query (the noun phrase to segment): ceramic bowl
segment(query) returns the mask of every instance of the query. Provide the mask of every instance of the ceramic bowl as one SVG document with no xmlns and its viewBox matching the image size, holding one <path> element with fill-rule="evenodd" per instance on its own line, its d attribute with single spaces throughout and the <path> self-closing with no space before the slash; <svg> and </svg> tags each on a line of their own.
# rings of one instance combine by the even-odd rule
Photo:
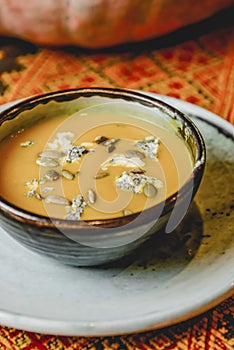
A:
<svg viewBox="0 0 234 350">
<path fill-rule="evenodd" d="M 59 113 L 72 113 L 95 104 L 103 104 L 111 111 L 112 107 L 118 102 L 118 108 L 122 111 L 135 114 L 152 122 L 160 120 L 171 127 L 184 141 L 184 146 L 189 148 L 193 162 L 193 168 L 187 181 L 179 190 L 164 201 L 139 213 L 117 218 L 104 220 L 74 221 L 51 218 L 28 212 L 10 203 L 1 196 L 0 201 L 0 216 L 1 224 L 5 231 L 20 243 L 33 251 L 55 259 L 62 263 L 77 266 L 88 266 L 105 264 L 128 255 L 153 234 L 163 228 L 166 233 L 172 231 L 179 224 L 186 212 L 200 184 L 205 166 L 205 146 L 200 132 L 187 116 L 173 107 L 159 100 L 134 91 L 117 89 L 97 88 L 89 88 L 85 89 L 76 89 L 54 92 L 29 98 L 7 109 L 0 114 L 0 140 L 21 128 L 34 123 L 44 115 L 51 117 Z"/>
</svg>

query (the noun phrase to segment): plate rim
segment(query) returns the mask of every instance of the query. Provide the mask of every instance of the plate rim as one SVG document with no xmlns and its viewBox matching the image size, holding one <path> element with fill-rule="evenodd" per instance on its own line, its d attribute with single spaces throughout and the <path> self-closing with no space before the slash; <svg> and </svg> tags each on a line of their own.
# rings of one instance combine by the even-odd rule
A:
<svg viewBox="0 0 234 350">
<path fill-rule="evenodd" d="M 0 323 L 5 326 L 33 332 L 49 334 L 54 334 L 66 336 L 101 336 L 120 335 L 148 331 L 170 326 L 197 316 L 216 306 L 223 301 L 232 296 L 234 287 L 234 283 L 231 281 L 230 285 L 226 285 L 218 290 L 213 294 L 202 299 L 199 303 L 188 305 L 182 308 L 176 308 L 168 313 L 167 311 L 166 317 L 161 316 L 157 319 L 157 312 L 153 311 L 151 313 L 143 314 L 138 318 L 130 319 L 132 318 L 110 321 L 90 322 L 57 320 L 50 318 L 34 317 L 24 314 L 11 312 L 0 308 Z M 191 109 L 191 114 L 200 119 L 216 127 L 226 130 L 228 129 L 228 133 L 234 136 L 234 126 L 223 118 L 210 111 L 186 101 L 181 100 L 171 97 L 140 90 L 141 93 L 160 99 L 170 104 L 173 104 L 175 108 L 181 108 L 182 112 L 190 114 L 189 109 Z M 4 111 L 7 108 L 22 101 L 23 99 L 13 101 L 0 106 L 0 111 Z"/>
</svg>

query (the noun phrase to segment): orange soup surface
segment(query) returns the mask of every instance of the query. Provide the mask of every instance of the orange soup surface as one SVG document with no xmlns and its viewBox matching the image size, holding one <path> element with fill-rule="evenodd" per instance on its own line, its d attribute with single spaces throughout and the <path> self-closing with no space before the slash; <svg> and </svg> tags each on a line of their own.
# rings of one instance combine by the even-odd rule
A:
<svg viewBox="0 0 234 350">
<path fill-rule="evenodd" d="M 1 171 L 0 176 L 0 192 L 2 197 L 15 205 L 28 211 L 47 216 L 57 218 L 76 220 L 82 219 L 86 220 L 114 218 L 140 212 L 146 208 L 152 207 L 177 191 L 179 187 L 186 182 L 192 171 L 192 161 L 191 156 L 182 139 L 163 127 L 144 120 L 126 116 L 118 117 L 118 124 L 110 115 L 97 116 L 90 114 L 85 116 L 79 115 L 72 118 L 66 116 L 47 119 L 25 129 L 20 130 L 0 144 Z"/>
</svg>

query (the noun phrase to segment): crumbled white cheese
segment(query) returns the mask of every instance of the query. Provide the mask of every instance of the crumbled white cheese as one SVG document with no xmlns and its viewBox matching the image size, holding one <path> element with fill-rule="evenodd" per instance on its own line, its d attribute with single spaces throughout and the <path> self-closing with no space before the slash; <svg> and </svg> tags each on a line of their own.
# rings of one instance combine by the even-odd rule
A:
<svg viewBox="0 0 234 350">
<path fill-rule="evenodd" d="M 124 166 L 128 168 L 143 167 L 145 164 L 140 158 L 136 157 L 128 158 L 123 154 L 114 154 L 113 156 L 109 157 L 106 161 L 101 164 L 101 168 L 106 171 L 108 167 L 113 166 Z"/>
<path fill-rule="evenodd" d="M 86 152 L 90 152 L 83 146 L 72 146 L 68 151 L 68 152 L 67 156 L 66 161 L 71 163 L 72 162 L 78 159 L 80 159 L 80 158 L 82 155 L 88 153 Z"/>
<path fill-rule="evenodd" d="M 141 174 L 135 173 L 128 173 L 124 171 L 116 180 L 117 187 L 124 190 L 128 190 L 136 194 L 144 193 L 143 192 L 144 186 L 147 184 L 151 184 L 155 186 L 157 189 L 162 187 L 163 183 L 159 179 Z"/>
<path fill-rule="evenodd" d="M 135 146 L 141 149 L 145 154 L 147 156 L 150 158 L 157 158 L 158 154 L 159 143 L 159 139 L 155 137 L 155 138 L 150 137 L 146 137 L 144 140 L 140 140 L 136 142 Z"/>
<path fill-rule="evenodd" d="M 72 201 L 71 205 L 66 207 L 67 213 L 65 219 L 72 220 L 79 220 L 87 204 L 84 199 L 82 195 L 77 195 L 76 197 L 72 199 Z"/>
<path fill-rule="evenodd" d="M 37 191 L 39 186 L 39 181 L 36 179 L 31 180 L 33 181 L 28 181 L 25 183 L 28 188 L 28 191 L 26 195 L 28 197 L 37 197 L 37 199 L 39 194 L 35 191 Z"/>
<path fill-rule="evenodd" d="M 70 132 L 58 132 L 54 141 L 50 143 L 48 143 L 48 147 L 52 149 L 55 149 L 65 153 L 68 152 L 72 145 L 72 140 L 73 140 L 75 136 L 74 133 Z"/>
</svg>

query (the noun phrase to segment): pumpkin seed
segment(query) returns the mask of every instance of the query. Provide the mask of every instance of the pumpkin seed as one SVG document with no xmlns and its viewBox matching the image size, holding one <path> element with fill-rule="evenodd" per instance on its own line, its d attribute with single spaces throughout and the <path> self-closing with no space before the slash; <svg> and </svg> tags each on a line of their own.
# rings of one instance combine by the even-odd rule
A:
<svg viewBox="0 0 234 350">
<path fill-rule="evenodd" d="M 62 205 L 69 205 L 70 203 L 66 198 L 58 195 L 50 195 L 45 197 L 45 201 L 46 203 Z"/>
<path fill-rule="evenodd" d="M 54 190 L 54 187 L 45 187 L 42 191 L 43 193 L 47 193 Z"/>
<path fill-rule="evenodd" d="M 63 169 L 62 172 L 62 176 L 68 180 L 73 180 L 75 176 L 70 171 Z"/>
<path fill-rule="evenodd" d="M 150 198 L 155 196 L 157 194 L 157 190 L 156 188 L 153 184 L 149 183 L 148 183 L 144 186 L 144 190 L 143 190 L 146 197 Z"/>
<path fill-rule="evenodd" d="M 66 155 L 62 152 L 60 152 L 56 150 L 46 150 L 38 154 L 39 158 L 43 158 L 58 159 L 63 157 Z"/>
<path fill-rule="evenodd" d="M 109 145 L 107 149 L 108 153 L 114 152 L 113 151 L 117 148 L 112 144 L 110 145 Z"/>
<path fill-rule="evenodd" d="M 140 159 L 144 159 L 145 157 L 145 156 L 142 152 L 135 150 L 133 150 L 129 149 L 131 150 L 126 150 L 124 153 L 127 158 L 135 158 L 135 157 Z"/>
<path fill-rule="evenodd" d="M 98 144 L 102 144 L 108 140 L 108 138 L 107 137 L 98 135 L 98 136 L 95 137 L 94 141 Z"/>
<path fill-rule="evenodd" d="M 57 160 L 51 158 L 43 157 L 42 158 L 38 158 L 36 161 L 36 165 L 37 164 L 44 167 L 55 167 L 59 165 L 59 162 L 58 164 Z"/>
<path fill-rule="evenodd" d="M 42 200 L 43 198 L 39 193 L 35 193 L 35 198 L 39 199 L 37 200 Z"/>
<path fill-rule="evenodd" d="M 113 145 L 119 141 L 119 139 L 111 138 L 113 139 L 108 139 L 103 143 L 106 147 L 107 146 Z"/>
<path fill-rule="evenodd" d="M 81 145 L 82 146 L 86 147 L 84 148 L 94 147 L 94 144 L 91 142 L 82 142 Z"/>
<path fill-rule="evenodd" d="M 106 172 L 101 172 L 103 173 L 98 173 L 93 177 L 96 179 L 101 179 L 106 177 L 110 174 Z"/>
<path fill-rule="evenodd" d="M 146 171 L 144 169 L 140 168 L 133 168 L 135 169 L 131 169 L 130 172 L 132 174 L 144 174 Z"/>
<path fill-rule="evenodd" d="M 47 171 L 44 176 L 45 179 L 49 181 L 56 181 L 60 178 L 60 174 L 56 171 L 52 169 L 48 171 Z"/>
<path fill-rule="evenodd" d="M 94 204 L 96 201 L 97 197 L 95 191 L 91 189 L 89 189 L 88 192 L 88 200 L 90 204 Z"/>
</svg>

